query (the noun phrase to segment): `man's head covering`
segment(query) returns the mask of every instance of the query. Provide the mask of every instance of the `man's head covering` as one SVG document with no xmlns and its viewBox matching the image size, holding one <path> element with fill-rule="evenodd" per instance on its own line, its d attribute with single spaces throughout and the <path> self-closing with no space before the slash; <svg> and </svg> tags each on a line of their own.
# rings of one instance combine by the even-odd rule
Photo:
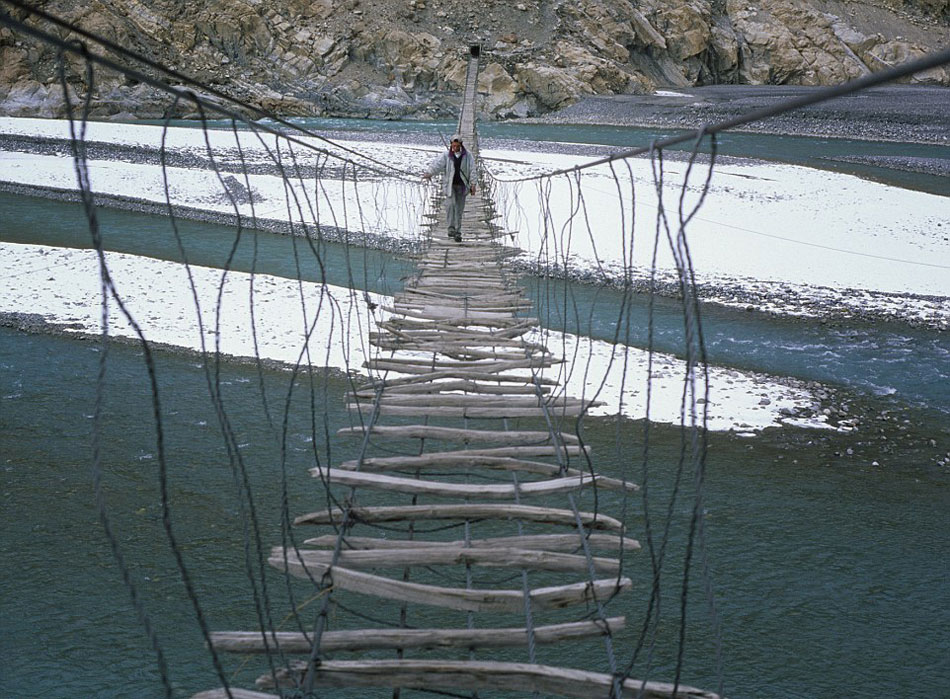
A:
<svg viewBox="0 0 950 699">
<path fill-rule="evenodd" d="M 462 135 L 457 134 L 452 137 L 450 142 L 459 142 L 461 145 L 463 142 L 461 136 Z"/>
</svg>

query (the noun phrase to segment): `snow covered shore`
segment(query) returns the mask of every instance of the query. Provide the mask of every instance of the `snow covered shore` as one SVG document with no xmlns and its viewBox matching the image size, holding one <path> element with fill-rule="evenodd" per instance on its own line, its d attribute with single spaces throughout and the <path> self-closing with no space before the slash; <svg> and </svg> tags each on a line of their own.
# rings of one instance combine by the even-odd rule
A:
<svg viewBox="0 0 950 699">
<path fill-rule="evenodd" d="M 123 303 L 147 340 L 197 351 L 206 350 L 237 357 L 256 357 L 289 365 L 305 363 L 367 374 L 362 363 L 377 353 L 367 342 L 369 331 L 388 315 L 381 308 L 392 304 L 388 297 L 266 275 L 257 275 L 191 266 L 133 255 L 106 253 L 107 266 Z M 0 289 L 0 313 L 10 315 L 28 310 L 62 333 L 100 334 L 102 296 L 96 251 L 0 242 L 0 275 L 11 282 Z M 647 352 L 549 331 L 542 339 L 576 360 L 565 369 L 552 368 L 568 396 L 595 398 L 607 405 L 591 410 L 592 415 L 620 413 L 635 420 L 646 416 Z M 826 427 L 823 418 L 794 417 L 801 412 L 810 412 L 817 401 L 804 386 L 755 373 L 721 368 L 710 368 L 709 429 L 746 432 L 780 424 Z M 655 422 L 679 423 L 685 362 L 659 353 L 653 357 L 650 415 Z M 137 332 L 111 299 L 109 305 L 110 336 L 136 338 Z M 537 331 L 528 341 L 541 339 Z"/>
<path fill-rule="evenodd" d="M 705 301 L 786 315 L 883 318 L 948 329 L 950 322 L 950 198 L 869 182 L 852 176 L 781 164 L 745 162 L 717 165 L 703 203 L 687 227 L 689 250 L 701 296 Z M 637 158 L 624 165 L 606 166 L 540 181 L 509 182 L 520 178 L 573 167 L 588 160 L 574 155 L 484 150 L 483 160 L 497 180 L 503 227 L 518 233 L 506 242 L 525 251 L 513 262 L 523 269 L 600 283 L 616 283 L 623 278 L 624 261 L 632 263 L 634 284 L 648 286 L 658 211 L 661 203 L 673 236 L 677 233 L 679 197 L 687 166 L 680 160 L 665 163 L 661 199 L 654 184 L 654 168 L 648 158 Z M 240 152 L 231 131 L 212 131 L 207 134 L 226 185 L 209 166 L 204 135 L 199 130 L 176 128 L 166 135 L 167 154 L 204 163 L 206 167 L 169 167 L 167 185 L 174 204 L 230 219 L 237 212 L 273 222 L 307 221 L 315 210 L 324 224 L 380 241 L 418 242 L 427 191 L 396 171 L 421 172 L 434 151 L 414 145 L 347 142 L 342 146 L 391 164 L 393 177 L 369 170 L 358 181 L 324 176 L 318 189 L 305 178 L 288 191 L 276 167 L 273 140 L 243 133 Z M 89 161 L 93 191 L 128 200 L 164 204 L 166 181 L 157 158 L 163 130 L 157 126 L 90 123 L 86 138 L 118 149 L 111 159 Z M 75 172 L 64 148 L 54 155 L 32 149 L 0 151 L 0 183 L 75 191 Z M 0 119 L 0 134 L 22 136 L 47 145 L 68 138 L 67 122 L 30 119 Z M 673 252 L 662 230 L 655 281 L 662 293 L 675 293 L 677 282 Z M 683 210 L 688 213 L 700 195 L 707 168 L 698 163 L 690 173 Z M 296 147 L 296 163 L 306 171 L 321 159 Z M 248 164 L 251 198 L 244 193 L 245 178 L 237 168 L 240 158 Z M 347 154 L 319 141 L 316 145 Z M 289 168 L 286 149 L 281 162 Z"/>
<path fill-rule="evenodd" d="M 749 163 L 717 166 L 703 206 L 687 227 L 692 261 L 704 299 L 789 314 L 860 313 L 949 327 L 950 216 L 948 199 L 799 167 Z M 322 155 L 296 150 L 296 162 L 304 171 L 332 163 L 324 177 L 284 181 L 274 160 L 274 150 L 251 134 L 241 134 L 240 151 L 231 131 L 207 133 L 220 174 L 211 169 L 203 132 L 173 128 L 164 136 L 173 165 L 163 170 L 157 157 L 164 130 L 151 125 L 90 124 L 86 139 L 112 148 L 110 157 L 88 161 L 92 190 L 131 203 L 164 205 L 167 190 L 173 204 L 229 220 L 235 213 L 281 223 L 313 221 L 373 238 L 419 243 L 428 193 L 413 177 L 374 170 L 355 178 Z M 292 364 L 304 357 L 308 321 L 316 338 L 337 338 L 310 344 L 310 362 L 355 371 L 371 353 L 367 337 L 380 300 L 359 292 L 271 277 L 191 267 L 200 310 L 196 309 L 185 267 L 174 263 L 110 252 L 107 259 L 123 295 L 150 341 L 196 350 L 205 346 L 239 358 L 256 355 L 266 359 Z M 496 180 L 503 227 L 516 232 L 508 243 L 521 249 L 520 266 L 610 282 L 623 275 L 623 262 L 632 260 L 634 279 L 649 278 L 659 201 L 649 159 L 637 159 L 624 166 L 555 177 L 539 189 L 535 183 L 512 181 L 584 162 L 570 155 L 485 151 L 482 155 Z M 28 309 L 62 332 L 99 333 L 100 296 L 96 258 L 89 251 L 0 243 L 0 269 L 9 283 L 0 298 L 0 313 L 12 315 Z M 827 426 L 822 416 L 812 417 L 817 400 L 802 383 L 722 367 L 710 369 L 709 428 L 745 432 L 781 424 Z M 561 380 L 568 395 L 590 397 L 599 388 L 605 414 L 619 409 L 631 419 L 646 416 L 647 353 L 585 338 L 547 336 L 547 342 L 581 349 Z M 0 150 L 0 182 L 29 189 L 76 192 L 76 172 L 68 151 L 66 122 L 0 118 L 0 134 L 26 137 L 35 147 Z M 679 423 L 685 365 L 672 356 L 654 356 L 651 420 Z M 343 146 L 389 162 L 394 169 L 419 173 L 434 151 L 412 145 L 349 142 Z M 675 238 L 678 201 L 686 164 L 666 163 L 661 197 Z M 662 229 L 656 254 L 659 284 L 676 285 L 674 250 Z M 694 205 L 706 172 L 697 164 L 687 185 L 683 211 Z M 131 337 L 133 330 L 117 315 L 110 321 L 112 334 Z M 218 285 L 224 290 L 220 317 L 213 316 Z M 256 325 L 252 326 L 248 299 L 253 283 Z"/>
</svg>

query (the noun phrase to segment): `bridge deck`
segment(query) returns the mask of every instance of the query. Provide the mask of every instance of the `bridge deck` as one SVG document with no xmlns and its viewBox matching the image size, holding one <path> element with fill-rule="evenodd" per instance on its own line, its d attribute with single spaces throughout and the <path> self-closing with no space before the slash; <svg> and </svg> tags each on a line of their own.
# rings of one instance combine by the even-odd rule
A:
<svg viewBox="0 0 950 699">
<path fill-rule="evenodd" d="M 608 636 L 624 628 L 624 617 L 606 615 L 605 603 L 631 588 L 632 581 L 622 575 L 619 555 L 640 547 L 624 535 L 622 523 L 600 512 L 582 509 L 594 488 L 629 489 L 636 486 L 596 474 L 594 456 L 568 431 L 560 431 L 591 404 L 562 395 L 556 383 L 537 372 L 558 362 L 541 343 L 525 338 L 536 322 L 521 315 L 532 306 L 501 262 L 506 253 L 498 243 L 492 202 L 478 190 L 465 209 L 461 243 L 448 237 L 440 216 L 430 224 L 430 244 L 418 260 L 418 274 L 394 300 L 392 315 L 370 338 L 381 353 L 368 365 L 373 379 L 347 396 L 358 427 L 341 431 L 367 444 L 363 458 L 313 470 L 314 478 L 349 488 L 349 496 L 324 510 L 296 517 L 295 526 L 318 530 L 298 550 L 276 547 L 268 561 L 277 568 L 330 587 L 331 594 L 376 597 L 376 605 L 398 604 L 405 628 L 325 629 L 322 621 L 309 633 L 221 632 L 212 635 L 216 649 L 259 654 L 278 647 L 283 654 L 306 654 L 310 659 L 289 663 L 257 680 L 257 690 L 277 691 L 277 687 L 390 687 L 472 692 L 489 689 L 530 692 L 566 697 L 673 696 L 672 685 L 615 680 L 612 675 L 537 663 L 535 646 Z M 471 57 L 459 130 L 466 144 L 477 152 L 474 112 L 478 59 Z M 711 697 L 700 690 L 679 686 L 676 697 Z M 482 658 L 482 650 L 505 648 L 504 660 Z M 260 699 L 277 695 L 233 690 L 233 696 Z M 376 652 L 375 656 L 335 659 L 341 652 Z M 440 623 L 454 615 L 457 626 L 426 626 L 431 618 Z M 203 699 L 228 696 L 220 689 L 195 695 Z M 529 429 L 509 429 L 515 419 L 529 422 Z"/>
</svg>

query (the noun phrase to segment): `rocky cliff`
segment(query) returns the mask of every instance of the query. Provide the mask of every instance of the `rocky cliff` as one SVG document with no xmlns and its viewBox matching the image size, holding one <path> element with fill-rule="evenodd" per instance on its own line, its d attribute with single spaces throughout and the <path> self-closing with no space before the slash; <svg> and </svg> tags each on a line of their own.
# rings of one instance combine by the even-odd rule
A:
<svg viewBox="0 0 950 699">
<path fill-rule="evenodd" d="M 478 4 L 456 0 L 132 0 L 36 0 L 34 6 L 238 98 L 283 115 L 337 115 L 428 118 L 454 115 L 469 45 L 479 44 L 484 52 L 480 82 L 483 118 L 529 117 L 560 108 L 588 95 L 645 93 L 666 86 L 680 87 L 721 83 L 819 85 L 839 83 L 950 46 L 950 0 L 484 0 Z M 61 116 L 64 111 L 55 50 L 4 27 L 0 32 L 0 114 L 25 116 Z M 147 85 L 102 69 L 95 72 L 92 94 L 96 118 L 160 118 L 171 111 L 171 99 Z M 67 79 L 74 96 L 85 95 L 88 83 L 81 61 L 71 56 L 66 62 Z M 910 82 L 950 86 L 950 67 L 912 75 Z M 47 22 L 0 3 L 0 8 L 50 32 Z M 193 109 L 179 104 L 173 111 L 182 117 Z"/>
</svg>

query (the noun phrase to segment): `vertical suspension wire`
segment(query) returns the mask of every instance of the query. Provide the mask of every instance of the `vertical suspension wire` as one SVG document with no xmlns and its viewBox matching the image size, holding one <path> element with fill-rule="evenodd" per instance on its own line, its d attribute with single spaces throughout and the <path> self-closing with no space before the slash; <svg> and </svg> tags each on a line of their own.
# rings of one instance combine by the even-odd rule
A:
<svg viewBox="0 0 950 699">
<path fill-rule="evenodd" d="M 233 210 L 236 227 L 235 236 L 221 272 L 214 308 L 214 339 L 215 346 L 212 396 L 220 423 L 232 456 L 232 466 L 240 474 L 240 488 L 239 497 L 247 501 L 247 510 L 242 515 L 242 527 L 245 531 L 245 556 L 249 556 L 248 528 L 253 535 L 256 567 L 256 579 L 249 575 L 261 629 L 270 631 L 275 645 L 277 640 L 267 578 L 267 564 L 265 558 L 265 549 L 256 501 L 246 461 L 243 455 L 224 401 L 221 385 L 222 354 L 221 349 L 221 315 L 224 293 L 244 230 L 243 220 L 239 206 L 231 190 L 226 183 L 217 162 L 208 127 L 208 120 L 203 104 L 195 97 L 202 129 L 202 135 L 208 160 L 215 177 Z M 276 678 L 276 669 L 271 652 L 266 653 L 272 677 Z M 281 663 L 289 667 L 288 662 L 277 645 L 278 658 Z"/>
<path fill-rule="evenodd" d="M 69 128 L 73 164 L 88 229 L 99 260 L 100 322 L 99 352 L 96 382 L 91 441 L 92 458 L 91 463 L 93 488 L 98 517 L 135 612 L 154 654 L 164 695 L 168 699 L 172 698 L 172 689 L 163 648 L 130 570 L 110 517 L 103 486 L 103 416 L 106 390 L 105 386 L 109 358 L 110 322 L 109 300 L 111 295 L 109 277 L 89 175 L 85 142 L 85 131 L 91 102 L 94 73 L 90 61 L 85 61 L 86 79 L 86 95 L 83 103 L 78 136 L 66 74 L 64 53 L 61 49 L 57 54 L 57 72 L 63 94 Z M 86 48 L 80 45 L 80 53 Z"/>
<path fill-rule="evenodd" d="M 156 367 L 150 345 L 141 327 L 129 311 L 111 276 L 100 231 L 89 170 L 85 135 L 95 84 L 95 74 L 88 50 L 83 44 L 76 42 L 85 67 L 86 91 L 80 122 L 80 132 L 77 136 L 62 50 L 58 54 L 58 72 L 69 124 L 71 147 L 80 195 L 92 240 L 99 262 L 102 304 L 100 365 L 97 377 L 94 429 L 94 484 L 100 515 L 123 578 L 155 653 L 165 694 L 171 697 L 171 688 L 166 661 L 157 637 L 152 628 L 126 565 L 104 509 L 104 499 L 101 488 L 101 460 L 102 406 L 104 402 L 107 352 L 109 339 L 110 297 L 138 338 L 149 379 L 152 414 L 155 426 L 162 525 L 176 564 L 179 575 L 193 609 L 204 640 L 210 646 L 210 632 L 188 568 L 185 563 L 172 521 L 162 409 Z M 218 654 L 211 648 L 212 664 L 230 699 L 231 694 Z"/>
<path fill-rule="evenodd" d="M 220 399 L 220 385 L 213 377 L 213 373 L 209 367 L 204 318 L 195 280 L 178 223 L 178 219 L 171 197 L 171 185 L 168 172 L 166 143 L 170 118 L 181 98 L 177 94 L 163 124 L 160 149 L 160 161 L 166 211 L 188 281 L 195 310 L 202 360 L 201 364 L 210 396 L 224 436 L 241 519 L 245 573 L 251 588 L 255 611 L 263 634 L 267 628 L 264 619 L 263 602 L 252 563 L 254 556 L 251 543 L 251 525 L 257 526 L 257 518 L 254 509 L 253 500 L 249 499 L 250 491 L 247 479 L 238 477 L 239 466 L 237 461 L 240 457 L 233 433 L 223 415 L 224 407 Z M 258 572 L 262 571 L 259 557 L 261 550 L 261 538 L 257 535 Z M 263 641 L 266 648 L 268 643 L 265 634 Z M 276 671 L 271 665 L 271 673 Z"/>
<path fill-rule="evenodd" d="M 690 520 L 685 557 L 681 597 L 681 618 L 674 690 L 680 684 L 684 659 L 687 607 L 691 564 L 694 546 L 699 549 L 701 578 L 712 625 L 715 654 L 715 672 L 717 680 L 717 694 L 722 695 L 724 683 L 722 663 L 722 639 L 720 621 L 716 612 L 715 599 L 706 553 L 705 531 L 704 527 L 705 517 L 703 498 L 708 444 L 707 411 L 709 392 L 708 358 L 702 328 L 700 303 L 696 290 L 695 272 L 685 231 L 687 225 L 701 207 L 709 191 L 717 153 L 717 139 L 715 133 L 710 134 L 710 152 L 708 168 L 698 200 L 687 216 L 683 214 L 685 193 L 690 171 L 696 159 L 706 128 L 700 130 L 690 156 L 679 207 L 679 239 L 686 266 L 690 296 L 690 308 L 687 313 L 693 320 L 698 364 L 702 373 L 703 400 L 699 426 L 695 424 L 695 408 L 697 401 L 694 389 L 692 404 L 693 417 L 692 450 L 694 473 L 694 500 Z"/>
<path fill-rule="evenodd" d="M 655 354 L 655 311 L 657 259 L 659 252 L 663 215 L 663 154 L 653 141 L 649 153 L 654 188 L 657 194 L 657 214 L 655 218 L 649 274 L 647 321 L 647 344 L 646 391 L 641 456 L 641 469 L 640 482 L 645 537 L 652 571 L 650 592 L 647 607 L 636 643 L 624 672 L 625 677 L 631 677 L 639 656 L 645 645 L 649 650 L 648 654 L 652 657 L 653 637 L 659 621 L 661 598 L 660 577 L 665 549 L 665 534 L 659 556 L 654 542 L 653 519 L 650 506 L 651 470 L 650 453 L 653 363 Z M 652 659 L 648 658 L 643 676 L 648 677 Z M 645 691 L 642 686 L 639 693 Z"/>
</svg>

